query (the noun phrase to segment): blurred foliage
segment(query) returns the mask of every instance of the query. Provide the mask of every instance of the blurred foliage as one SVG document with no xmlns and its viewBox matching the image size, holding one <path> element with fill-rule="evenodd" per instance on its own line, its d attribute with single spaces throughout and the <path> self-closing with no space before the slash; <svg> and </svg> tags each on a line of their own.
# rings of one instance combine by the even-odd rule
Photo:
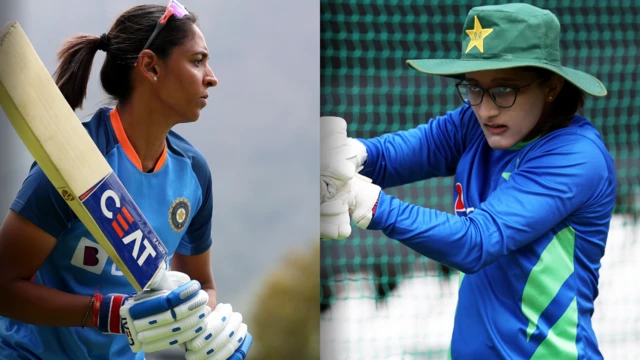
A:
<svg viewBox="0 0 640 360">
<path fill-rule="evenodd" d="M 320 292 L 320 247 L 318 243 L 314 248 L 306 252 L 294 251 L 290 252 L 280 266 L 271 273 L 256 299 L 256 310 L 249 325 L 254 341 L 252 348 L 248 356 L 249 359 L 272 360 L 294 359 L 299 360 L 313 360 L 320 359 L 319 302 Z"/>
</svg>

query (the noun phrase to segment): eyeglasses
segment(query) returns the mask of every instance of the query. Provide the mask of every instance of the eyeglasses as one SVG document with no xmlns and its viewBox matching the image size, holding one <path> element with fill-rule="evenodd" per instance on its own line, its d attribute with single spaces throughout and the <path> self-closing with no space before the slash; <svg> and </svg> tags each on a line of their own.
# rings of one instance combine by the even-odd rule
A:
<svg viewBox="0 0 640 360">
<path fill-rule="evenodd" d="M 541 78 L 533 82 L 519 87 L 505 86 L 500 86 L 489 89 L 485 89 L 471 84 L 460 82 L 455 85 L 461 98 L 465 103 L 471 106 L 475 106 L 480 105 L 483 99 L 485 92 L 489 93 L 490 97 L 497 107 L 504 108 L 509 108 L 514 105 L 519 91 L 545 79 Z"/>
<path fill-rule="evenodd" d="M 163 15 L 158 22 L 153 32 L 150 37 L 141 51 L 149 48 L 149 47 L 155 39 L 160 31 L 164 28 L 168 20 L 172 15 L 179 19 L 189 14 L 185 7 L 176 0 L 170 0 L 170 1 Z M 133 65 L 137 67 L 137 62 Z"/>
</svg>

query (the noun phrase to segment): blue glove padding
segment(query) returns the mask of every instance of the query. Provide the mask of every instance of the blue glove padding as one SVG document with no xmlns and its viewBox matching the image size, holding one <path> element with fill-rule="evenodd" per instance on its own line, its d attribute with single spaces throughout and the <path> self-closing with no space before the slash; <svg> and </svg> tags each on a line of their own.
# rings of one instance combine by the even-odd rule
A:
<svg viewBox="0 0 640 360">
<path fill-rule="evenodd" d="M 199 282 L 192 280 L 178 286 L 173 291 L 163 290 L 146 290 L 127 299 L 123 304 L 120 310 L 120 316 L 123 328 L 133 352 L 145 351 L 152 352 L 164 349 L 177 344 L 182 344 L 195 338 L 207 327 L 207 318 L 211 311 L 207 305 L 209 298 L 206 292 L 202 290 Z"/>
<path fill-rule="evenodd" d="M 249 334 L 248 332 L 239 348 L 237 349 L 236 350 L 232 356 L 227 359 L 229 360 L 244 360 L 249 351 L 252 344 L 252 337 L 250 333 Z"/>
<path fill-rule="evenodd" d="M 129 308 L 131 317 L 135 320 L 140 319 L 172 309 L 196 296 L 201 289 L 199 282 L 192 280 L 178 287 L 165 296 L 160 296 L 147 301 L 135 304 Z M 175 313 L 172 313 L 173 318 L 175 321 Z M 148 291 L 153 292 L 149 290 L 144 291 L 141 295 Z"/>
</svg>

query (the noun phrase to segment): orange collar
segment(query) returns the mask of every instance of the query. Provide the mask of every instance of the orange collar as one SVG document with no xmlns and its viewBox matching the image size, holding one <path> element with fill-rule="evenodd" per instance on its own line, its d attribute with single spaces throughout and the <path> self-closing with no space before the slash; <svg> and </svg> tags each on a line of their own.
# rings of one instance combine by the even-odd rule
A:
<svg viewBox="0 0 640 360">
<path fill-rule="evenodd" d="M 143 171 L 141 162 L 138 156 L 130 142 L 123 128 L 119 114 L 116 108 L 112 108 L 114 109 L 110 112 L 110 117 L 111 123 L 117 138 L 123 149 L 125 153 L 132 163 L 141 171 Z M 153 173 L 157 171 L 162 167 L 166 160 L 167 150 L 166 142 L 165 140 L 162 153 L 153 170 Z"/>
</svg>

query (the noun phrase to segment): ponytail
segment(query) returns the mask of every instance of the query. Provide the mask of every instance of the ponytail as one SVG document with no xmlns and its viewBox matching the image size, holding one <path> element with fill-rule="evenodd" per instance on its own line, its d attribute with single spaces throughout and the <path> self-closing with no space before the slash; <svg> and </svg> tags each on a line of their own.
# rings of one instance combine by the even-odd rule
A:
<svg viewBox="0 0 640 360">
<path fill-rule="evenodd" d="M 138 5 L 127 10 L 118 17 L 107 34 L 100 36 L 83 34 L 74 36 L 65 42 L 57 54 L 59 65 L 54 74 L 54 79 L 58 87 L 73 110 L 81 108 L 86 95 L 87 87 L 93 61 L 97 51 L 102 50 L 106 52 L 105 60 L 100 72 L 100 80 L 103 90 L 115 100 L 120 103 L 127 102 L 132 94 L 132 73 L 140 52 L 156 27 L 158 20 L 162 18 L 166 8 L 159 5 Z M 186 41 L 192 33 L 193 27 L 197 21 L 196 15 L 192 12 L 182 18 L 170 17 L 167 22 L 164 29 L 149 47 L 160 59 L 166 59 L 173 49 Z"/>
<path fill-rule="evenodd" d="M 57 54 L 59 65 L 54 73 L 54 78 L 58 87 L 73 110 L 78 108 L 82 108 L 82 104 L 85 98 L 90 74 L 94 57 L 96 53 L 101 47 L 103 40 L 99 36 L 81 34 L 74 36 L 65 42 Z"/>
</svg>

